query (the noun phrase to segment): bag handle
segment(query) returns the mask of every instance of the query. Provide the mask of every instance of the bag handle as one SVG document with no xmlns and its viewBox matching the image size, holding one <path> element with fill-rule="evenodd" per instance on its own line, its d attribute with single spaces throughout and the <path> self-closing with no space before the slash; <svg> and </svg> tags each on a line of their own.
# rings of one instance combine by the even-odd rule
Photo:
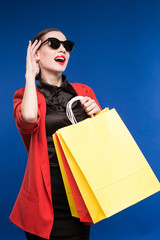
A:
<svg viewBox="0 0 160 240">
<path fill-rule="evenodd" d="M 77 97 L 73 97 L 67 104 L 66 109 L 66 114 L 68 118 L 72 124 L 76 124 L 77 122 L 77 121 L 73 113 L 72 109 L 72 105 L 75 101 L 80 100 L 84 98 L 83 96 L 75 96 Z"/>
</svg>

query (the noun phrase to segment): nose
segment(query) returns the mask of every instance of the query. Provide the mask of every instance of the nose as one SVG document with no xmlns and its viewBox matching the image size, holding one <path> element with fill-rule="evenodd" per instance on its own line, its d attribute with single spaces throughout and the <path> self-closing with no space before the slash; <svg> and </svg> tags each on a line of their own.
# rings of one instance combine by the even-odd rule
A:
<svg viewBox="0 0 160 240">
<path fill-rule="evenodd" d="M 61 42 L 59 49 L 59 51 L 64 52 L 66 52 L 66 50 Z"/>
</svg>

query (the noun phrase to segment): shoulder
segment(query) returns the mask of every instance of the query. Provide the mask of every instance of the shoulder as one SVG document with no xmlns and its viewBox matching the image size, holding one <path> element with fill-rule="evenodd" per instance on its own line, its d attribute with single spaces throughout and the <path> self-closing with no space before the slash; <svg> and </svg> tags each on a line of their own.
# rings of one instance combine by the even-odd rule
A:
<svg viewBox="0 0 160 240">
<path fill-rule="evenodd" d="M 87 85 L 80 83 L 70 83 L 73 87 L 78 88 L 89 89 L 91 88 Z"/>
</svg>

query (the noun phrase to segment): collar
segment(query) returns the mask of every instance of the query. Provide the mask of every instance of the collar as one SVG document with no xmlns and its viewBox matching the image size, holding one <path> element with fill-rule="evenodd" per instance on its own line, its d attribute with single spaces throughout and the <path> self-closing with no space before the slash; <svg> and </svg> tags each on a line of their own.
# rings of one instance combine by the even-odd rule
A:
<svg viewBox="0 0 160 240">
<path fill-rule="evenodd" d="M 50 84 L 40 81 L 38 82 L 37 87 L 40 92 L 43 92 L 44 90 L 54 93 L 52 94 L 56 93 L 55 94 L 63 89 L 66 91 L 75 95 L 77 95 L 76 91 L 75 90 L 72 86 L 67 80 L 66 76 L 63 73 L 62 75 L 62 85 L 60 87 Z"/>
</svg>

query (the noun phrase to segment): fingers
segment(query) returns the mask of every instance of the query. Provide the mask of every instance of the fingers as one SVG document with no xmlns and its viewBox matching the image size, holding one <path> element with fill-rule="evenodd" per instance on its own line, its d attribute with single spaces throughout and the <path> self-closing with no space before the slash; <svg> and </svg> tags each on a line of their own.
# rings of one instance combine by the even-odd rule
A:
<svg viewBox="0 0 160 240">
<path fill-rule="evenodd" d="M 92 105 L 93 105 L 95 101 L 93 100 L 89 97 L 83 97 L 85 98 L 81 100 L 81 103 L 85 109 L 85 110 L 89 111 L 92 107 Z"/>
<path fill-rule="evenodd" d="M 32 47 L 32 53 L 34 56 L 35 53 L 39 48 L 41 44 L 41 40 L 38 41 L 37 38 L 34 43 L 33 42 L 31 49 Z"/>
<path fill-rule="evenodd" d="M 32 43 L 33 42 L 29 41 L 28 50 L 27 48 L 27 53 L 33 54 L 31 55 L 33 56 L 39 48 L 41 44 L 41 40 L 38 41 L 37 38 L 32 45 Z"/>
<path fill-rule="evenodd" d="M 100 112 L 100 108 L 99 107 L 95 101 L 96 100 L 94 100 L 89 97 L 83 97 L 85 98 L 81 100 L 81 103 L 85 110 L 88 115 L 90 116 L 99 112 Z"/>
<path fill-rule="evenodd" d="M 29 41 L 29 44 L 27 50 L 27 56 L 29 54 L 31 46 L 31 41 Z"/>
</svg>

